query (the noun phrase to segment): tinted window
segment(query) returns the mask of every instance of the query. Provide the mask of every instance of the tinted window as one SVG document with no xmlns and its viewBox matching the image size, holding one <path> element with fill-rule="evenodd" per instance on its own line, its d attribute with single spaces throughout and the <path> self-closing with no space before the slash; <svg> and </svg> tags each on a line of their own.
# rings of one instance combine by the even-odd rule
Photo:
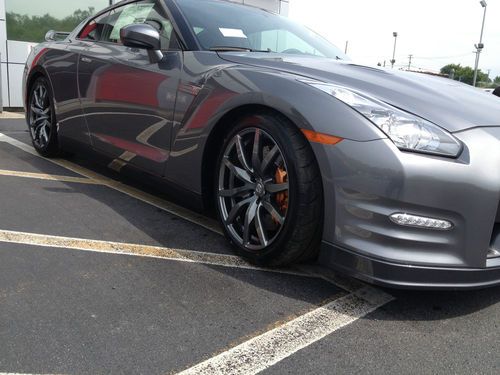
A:
<svg viewBox="0 0 500 375">
<path fill-rule="evenodd" d="M 107 22 L 109 13 L 105 13 L 91 21 L 84 27 L 80 33 L 79 38 L 84 39 L 97 41 L 100 40 L 107 26 Z"/>
<path fill-rule="evenodd" d="M 169 19 L 163 15 L 162 11 L 155 2 L 151 1 L 142 1 L 130 4 L 114 9 L 100 21 L 106 25 L 103 32 L 100 36 L 99 40 L 107 42 L 117 43 L 121 43 L 120 38 L 120 30 L 124 27 L 131 24 L 141 24 L 146 23 L 157 29 L 160 33 L 162 49 L 177 49 L 178 46 L 173 27 Z"/>
<path fill-rule="evenodd" d="M 271 52 L 314 55 L 342 59 L 347 59 L 343 52 L 320 36 L 312 31 L 284 17 L 259 9 L 223 1 L 207 0 L 179 0 L 177 1 L 201 45 L 205 49 L 220 47 L 237 47 L 254 50 L 265 50 Z"/>
</svg>

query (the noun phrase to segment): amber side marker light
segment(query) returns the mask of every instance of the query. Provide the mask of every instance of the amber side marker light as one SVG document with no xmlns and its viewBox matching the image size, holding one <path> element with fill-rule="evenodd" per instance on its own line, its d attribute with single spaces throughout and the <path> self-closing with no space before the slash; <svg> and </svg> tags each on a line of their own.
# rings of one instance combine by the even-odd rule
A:
<svg viewBox="0 0 500 375">
<path fill-rule="evenodd" d="M 334 136 L 316 132 L 310 130 L 302 129 L 301 130 L 308 140 L 312 142 L 329 145 L 335 145 L 343 141 L 343 138 L 336 137 Z"/>
</svg>

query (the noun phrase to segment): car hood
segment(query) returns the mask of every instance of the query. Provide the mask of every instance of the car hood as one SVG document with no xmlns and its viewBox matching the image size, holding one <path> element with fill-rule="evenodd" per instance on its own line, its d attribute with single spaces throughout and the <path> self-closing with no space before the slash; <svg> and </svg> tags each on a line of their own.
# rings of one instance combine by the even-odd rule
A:
<svg viewBox="0 0 500 375">
<path fill-rule="evenodd" d="M 260 53 L 221 53 L 220 57 L 228 62 L 273 69 L 326 82 L 333 83 L 354 89 L 377 98 L 385 102 L 426 119 L 452 132 L 461 131 L 472 127 L 485 126 L 500 126 L 500 98 L 468 85 L 444 78 L 432 76 L 426 74 L 405 72 L 396 70 L 360 65 L 354 63 L 316 57 Z"/>
</svg>

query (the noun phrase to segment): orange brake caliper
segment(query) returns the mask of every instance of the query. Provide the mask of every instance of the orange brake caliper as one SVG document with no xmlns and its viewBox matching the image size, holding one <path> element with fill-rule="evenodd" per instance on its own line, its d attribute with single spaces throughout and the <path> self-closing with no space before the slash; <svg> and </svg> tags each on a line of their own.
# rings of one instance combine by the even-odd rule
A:
<svg viewBox="0 0 500 375">
<path fill-rule="evenodd" d="M 288 191 L 283 191 L 285 192 L 281 192 L 276 195 L 276 201 L 278 205 L 281 212 L 281 213 L 285 213 L 287 211 L 288 207 Z M 278 167 L 276 171 L 275 176 L 276 184 L 281 184 L 286 183 L 288 178 L 287 173 L 285 170 L 280 167 Z"/>
</svg>

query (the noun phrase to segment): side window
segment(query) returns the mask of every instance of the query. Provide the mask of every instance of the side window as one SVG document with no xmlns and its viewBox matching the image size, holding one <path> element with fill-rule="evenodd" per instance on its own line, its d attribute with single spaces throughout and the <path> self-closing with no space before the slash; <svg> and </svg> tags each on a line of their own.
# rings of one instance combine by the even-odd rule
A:
<svg viewBox="0 0 500 375">
<path fill-rule="evenodd" d="M 106 21 L 107 25 L 100 41 L 115 43 L 121 43 L 120 38 L 120 30 L 124 27 L 131 24 L 140 24 L 147 23 L 159 31 L 161 38 L 161 46 L 162 50 L 179 49 L 179 45 L 174 32 L 172 24 L 168 18 L 163 15 L 163 11 L 159 9 L 155 2 L 150 0 L 145 0 L 123 6 L 112 10 Z"/>
<path fill-rule="evenodd" d="M 100 40 L 103 33 L 107 25 L 107 20 L 109 16 L 109 13 L 106 13 L 92 20 L 83 28 L 78 37 L 81 39 L 96 41 Z"/>
</svg>

